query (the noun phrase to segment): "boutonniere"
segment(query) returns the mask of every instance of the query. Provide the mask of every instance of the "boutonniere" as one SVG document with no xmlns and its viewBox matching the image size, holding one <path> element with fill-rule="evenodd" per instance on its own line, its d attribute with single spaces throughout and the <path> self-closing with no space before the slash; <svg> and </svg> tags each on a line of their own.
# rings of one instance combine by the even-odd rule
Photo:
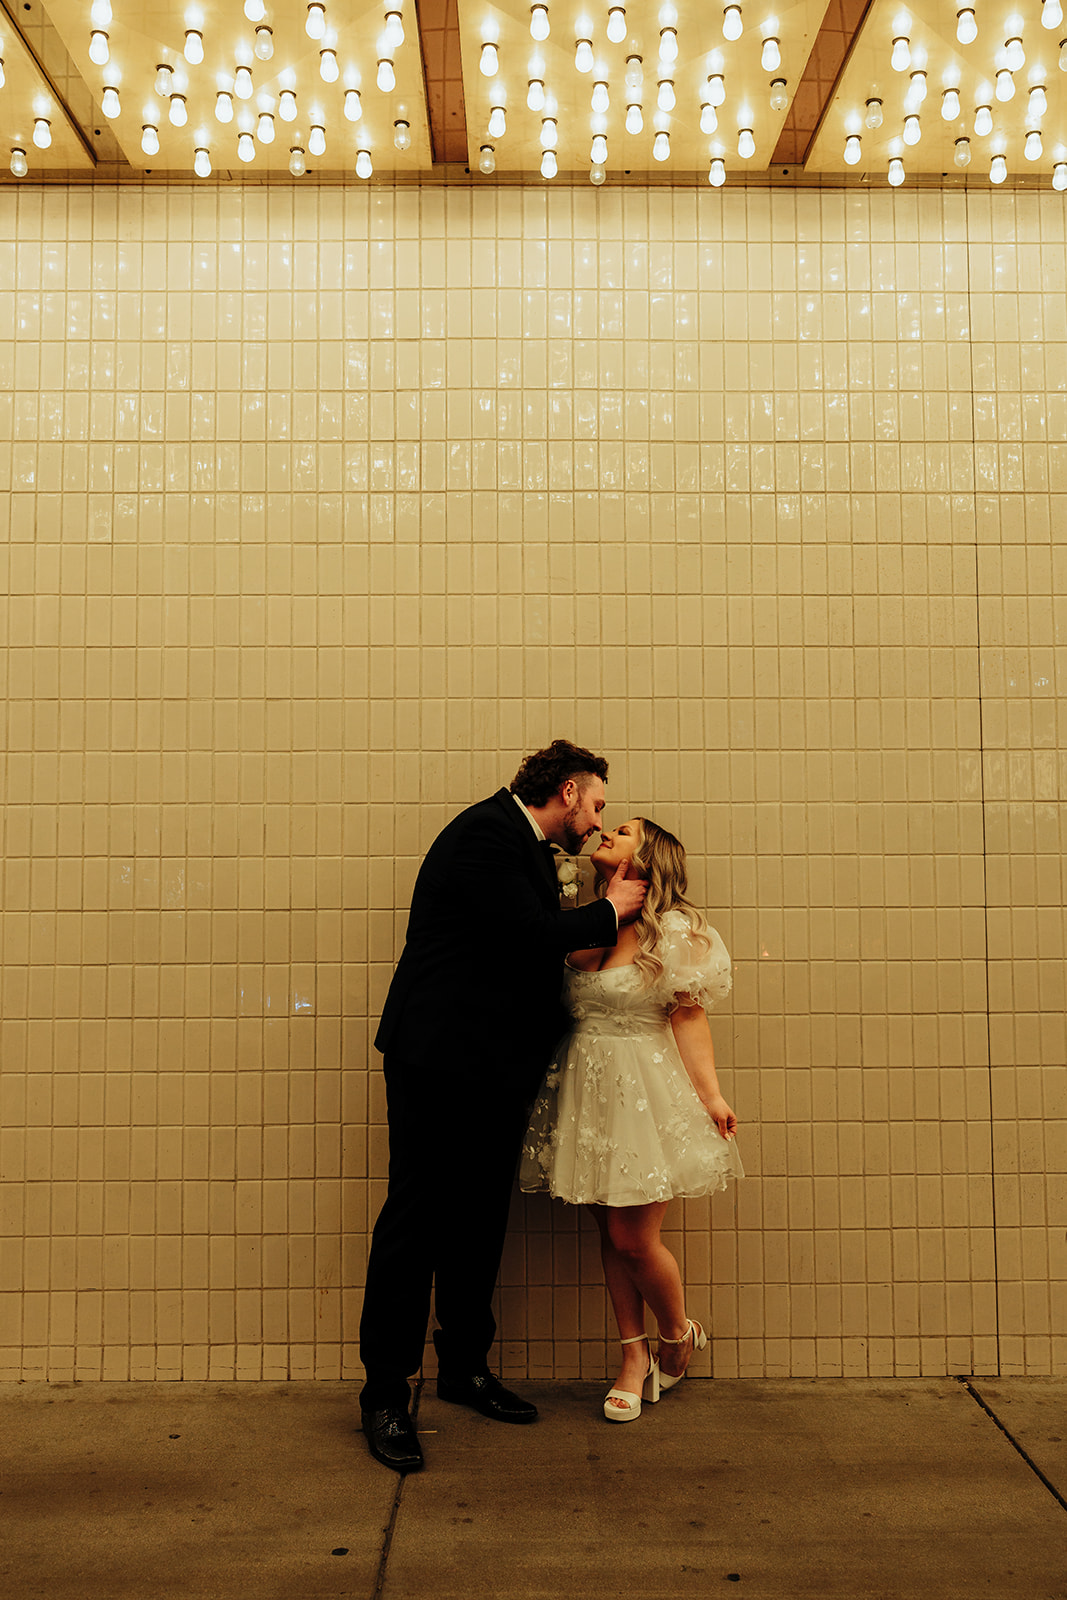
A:
<svg viewBox="0 0 1067 1600">
<path fill-rule="evenodd" d="M 561 896 L 566 899 L 573 900 L 577 899 L 579 874 L 577 866 L 573 859 L 564 855 L 558 855 L 556 861 L 556 873 Z"/>
</svg>

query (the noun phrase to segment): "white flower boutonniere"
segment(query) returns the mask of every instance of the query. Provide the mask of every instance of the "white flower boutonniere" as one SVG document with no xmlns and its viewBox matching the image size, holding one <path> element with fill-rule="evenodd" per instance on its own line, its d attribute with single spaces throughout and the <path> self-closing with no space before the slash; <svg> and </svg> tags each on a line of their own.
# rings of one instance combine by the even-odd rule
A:
<svg viewBox="0 0 1067 1600">
<path fill-rule="evenodd" d="M 561 896 L 568 900 L 576 900 L 578 892 L 578 869 L 576 864 L 570 857 L 561 856 L 557 858 L 556 870 Z"/>
</svg>

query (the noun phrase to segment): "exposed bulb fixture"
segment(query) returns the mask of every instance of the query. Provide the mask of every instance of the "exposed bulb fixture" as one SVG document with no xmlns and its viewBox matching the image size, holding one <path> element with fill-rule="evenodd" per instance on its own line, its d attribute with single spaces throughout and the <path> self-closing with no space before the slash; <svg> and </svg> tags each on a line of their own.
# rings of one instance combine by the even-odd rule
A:
<svg viewBox="0 0 1067 1600">
<path fill-rule="evenodd" d="M 718 107 L 725 103 L 726 93 L 724 79 L 721 74 L 710 74 L 707 81 L 709 100 L 713 106 Z"/>
<path fill-rule="evenodd" d="M 701 105 L 700 124 L 701 132 L 707 135 L 716 131 L 718 124 L 717 114 L 714 107 L 709 102 L 705 102 Z"/>
<path fill-rule="evenodd" d="M 545 88 L 543 80 L 531 78 L 528 82 L 527 98 L 526 102 L 529 110 L 536 112 L 542 111 L 545 103 Z"/>
<path fill-rule="evenodd" d="M 495 77 L 499 69 L 499 57 L 496 43 L 492 41 L 486 41 L 482 44 L 479 62 L 479 69 L 482 75 L 489 78 Z"/>
<path fill-rule="evenodd" d="M 636 103 L 630 103 L 626 109 L 625 126 L 627 133 L 634 135 L 639 134 L 643 128 L 643 113 L 641 105 Z"/>
<path fill-rule="evenodd" d="M 1022 69 L 1025 63 L 1025 54 L 1021 37 L 1012 37 L 1005 42 L 1005 63 L 1010 72 L 1016 72 Z"/>
<path fill-rule="evenodd" d="M 592 71 L 594 63 L 594 55 L 591 41 L 585 38 L 576 40 L 575 51 L 575 69 L 583 74 Z"/>
<path fill-rule="evenodd" d="M 169 120 L 173 126 L 185 126 L 188 121 L 188 113 L 186 100 L 183 95 L 175 94 L 170 98 L 168 112 Z"/>
<path fill-rule="evenodd" d="M 412 141 L 409 123 L 403 119 L 398 119 L 394 124 L 394 146 L 399 152 L 404 152 L 410 149 Z"/>
<path fill-rule="evenodd" d="M 900 158 L 892 158 L 889 164 L 888 173 L 888 181 L 891 186 L 896 187 L 902 185 L 905 180 L 905 170 L 902 162 Z"/>
<path fill-rule="evenodd" d="M 653 155 L 655 160 L 662 162 L 668 160 L 670 153 L 670 147 L 669 134 L 664 130 L 659 130 L 655 136 L 653 146 Z"/>
<path fill-rule="evenodd" d="M 540 165 L 541 176 L 547 179 L 555 178 L 558 171 L 558 164 L 556 155 L 553 150 L 545 150 L 542 155 Z"/>
<path fill-rule="evenodd" d="M 550 36 L 550 22 L 547 6 L 543 4 L 536 4 L 531 7 L 530 33 L 532 38 L 539 43 L 544 41 Z"/>
<path fill-rule="evenodd" d="M 676 106 L 676 95 L 673 82 L 667 78 L 659 81 L 657 88 L 657 106 L 660 111 L 671 112 Z"/>
<path fill-rule="evenodd" d="M 294 91 L 290 89 L 284 89 L 280 91 L 279 106 L 279 116 L 285 122 L 291 122 L 296 119 L 298 112 L 297 102 Z"/>
<path fill-rule="evenodd" d="M 558 125 L 555 118 L 543 118 L 541 128 L 540 141 L 542 149 L 549 150 L 555 150 L 558 146 Z"/>
<path fill-rule="evenodd" d="M 864 120 L 865 126 L 870 130 L 876 130 L 883 125 L 883 109 L 881 99 L 867 99 Z"/>
<path fill-rule="evenodd" d="M 2 57 L 0 57 L 0 88 L 4 87 L 6 80 L 4 68 L 4 62 Z"/>
<path fill-rule="evenodd" d="M 941 116 L 947 122 L 954 122 L 960 117 L 960 99 L 958 90 L 955 86 L 942 91 Z"/>
<path fill-rule="evenodd" d="M 339 76 L 339 67 L 335 50 L 331 48 L 322 48 L 320 52 L 320 76 L 323 81 L 330 83 L 336 82 Z"/>
<path fill-rule="evenodd" d="M 25 177 L 28 173 L 29 167 L 25 150 L 20 147 L 12 147 L 10 161 L 10 170 L 13 176 L 17 178 Z"/>
<path fill-rule="evenodd" d="M 959 168 L 964 168 L 970 164 L 971 157 L 970 144 L 968 138 L 962 137 L 955 140 L 953 163 Z"/>
<path fill-rule="evenodd" d="M 216 120 L 224 124 L 232 122 L 234 114 L 233 99 L 232 95 L 227 91 L 220 90 L 216 95 L 215 110 Z"/>
<path fill-rule="evenodd" d="M 625 7 L 618 5 L 614 5 L 609 8 L 606 33 L 609 40 L 613 43 L 622 43 L 626 37 L 627 28 Z"/>
<path fill-rule="evenodd" d="M 107 63 L 110 57 L 109 38 L 107 32 L 100 30 L 95 30 L 91 33 L 89 48 L 89 58 L 95 65 L 103 65 Z"/>
<path fill-rule="evenodd" d="M 921 140 L 921 126 L 919 117 L 913 113 L 905 117 L 902 136 L 905 143 L 912 147 Z"/>
<path fill-rule="evenodd" d="M 1041 158 L 1043 151 L 1042 135 L 1039 129 L 1030 129 L 1026 135 L 1024 150 L 1025 158 L 1031 162 Z"/>
<path fill-rule="evenodd" d="M 295 177 L 303 176 L 306 172 L 306 161 L 304 149 L 298 146 L 293 146 L 290 150 L 288 169 L 291 175 Z"/>
<path fill-rule="evenodd" d="M 158 130 L 153 124 L 144 124 L 142 128 L 141 149 L 146 155 L 153 156 L 157 154 L 160 148 Z"/>
<path fill-rule="evenodd" d="M 1012 99 L 1015 93 L 1015 82 L 1011 71 L 1006 68 L 1001 68 L 996 74 L 995 94 L 998 101 L 1006 102 Z"/>
<path fill-rule="evenodd" d="M 255 31 L 254 52 L 258 59 L 266 61 L 272 59 L 274 52 L 273 33 L 271 28 L 266 25 L 259 25 Z"/>
<path fill-rule="evenodd" d="M 261 22 L 266 14 L 266 8 L 263 0 L 245 0 L 244 7 L 244 14 L 247 19 L 254 24 Z"/>
<path fill-rule="evenodd" d="M 357 152 L 355 167 L 356 176 L 362 180 L 366 180 L 371 177 L 373 170 L 372 158 L 370 152 L 364 148 Z"/>
<path fill-rule="evenodd" d="M 307 147 L 308 153 L 314 157 L 318 158 L 324 155 L 326 150 L 326 143 L 325 128 L 320 124 L 315 124 L 310 127 Z"/>
<path fill-rule="evenodd" d="M 965 7 L 957 12 L 957 24 L 956 35 L 959 42 L 966 45 L 974 42 L 978 32 L 975 13 L 972 7 Z"/>
<path fill-rule="evenodd" d="M 1042 84 L 1035 84 L 1030 88 L 1027 110 L 1027 115 L 1031 118 L 1036 119 L 1045 115 L 1048 106 L 1046 90 Z"/>
<path fill-rule="evenodd" d="M 769 72 L 777 71 L 781 64 L 781 57 L 780 42 L 777 38 L 772 36 L 764 39 L 761 54 L 761 65 L 764 71 Z"/>
<path fill-rule="evenodd" d="M 862 148 L 860 136 L 856 134 L 851 134 L 846 139 L 843 158 L 847 165 L 854 166 L 860 162 L 862 154 Z"/>
<path fill-rule="evenodd" d="M 591 146 L 590 157 L 591 162 L 594 166 L 598 165 L 602 166 L 606 163 L 608 156 L 607 138 L 602 134 L 598 134 L 593 137 Z"/>
<path fill-rule="evenodd" d="M 1067 163 L 1062 162 L 1055 165 L 1053 174 L 1052 183 L 1054 190 L 1061 192 L 1067 189 Z M 14 165 L 12 169 L 14 172 Z"/>
<path fill-rule="evenodd" d="M 770 86 L 769 104 L 771 109 L 777 113 L 786 111 L 789 104 L 789 98 L 786 80 L 778 78 L 773 80 Z"/>
<path fill-rule="evenodd" d="M 993 125 L 992 111 L 990 106 L 983 105 L 976 108 L 974 123 L 974 131 L 977 137 L 985 137 L 991 133 Z"/>
<path fill-rule="evenodd" d="M 1058 64 L 1059 70 L 1067 72 L 1067 39 L 1060 41 Z"/>
<path fill-rule="evenodd" d="M 255 144 L 251 132 L 245 131 L 239 133 L 237 151 L 240 160 L 246 163 L 253 161 L 255 157 Z"/>
<path fill-rule="evenodd" d="M 325 8 L 320 0 L 311 0 L 307 7 L 307 15 L 305 21 L 305 30 L 309 38 L 316 41 L 324 38 L 326 26 Z"/>
<path fill-rule="evenodd" d="M 250 99 L 254 91 L 253 79 L 251 69 L 246 65 L 237 65 L 235 72 L 234 93 L 242 100 Z"/>
<path fill-rule="evenodd" d="M 678 58 L 679 49 L 677 31 L 672 25 L 661 29 L 660 34 L 659 56 L 660 60 L 668 64 L 673 64 Z"/>
<path fill-rule="evenodd" d="M 378 89 L 384 93 L 392 92 L 395 88 L 395 72 L 392 60 L 387 57 L 383 57 L 378 60 L 376 80 Z"/>
<path fill-rule="evenodd" d="M 121 106 L 119 94 L 117 88 L 109 85 L 104 88 L 101 105 L 104 115 L 111 120 L 120 115 L 121 111 Z"/>
<path fill-rule="evenodd" d="M 708 181 L 711 186 L 717 188 L 722 187 L 725 182 L 726 174 L 724 161 L 720 158 L 713 158 L 710 164 Z"/>
<path fill-rule="evenodd" d="M 351 122 L 356 122 L 361 119 L 363 112 L 360 91 L 355 88 L 348 88 L 345 93 L 343 107 L 345 118 Z"/>
<path fill-rule="evenodd" d="M 900 72 L 906 71 L 911 63 L 910 41 L 907 36 L 900 35 L 893 39 L 891 65 L 894 70 Z"/>
<path fill-rule="evenodd" d="M 211 175 L 212 168 L 209 150 L 202 146 L 196 148 L 194 154 L 194 173 L 201 178 L 205 178 Z"/>
<path fill-rule="evenodd" d="M 1042 0 L 1042 9 L 1041 20 L 1042 26 L 1048 29 L 1053 29 L 1059 27 L 1063 20 L 1063 11 L 1060 0 Z"/>
<path fill-rule="evenodd" d="M 741 10 L 739 5 L 734 4 L 726 7 L 724 11 L 722 30 L 724 37 L 732 42 L 740 38 L 743 32 L 743 22 Z"/>
<path fill-rule="evenodd" d="M 498 140 L 506 134 L 506 112 L 504 106 L 494 106 L 491 110 L 487 128 L 491 138 Z"/>
<path fill-rule="evenodd" d="M 602 165 L 596 164 L 591 166 L 590 175 L 590 180 L 593 185 L 600 187 L 606 180 L 606 168 Z"/>
<path fill-rule="evenodd" d="M 928 92 L 927 75 L 924 70 L 918 70 L 911 73 L 905 103 L 915 110 L 925 101 Z"/>
<path fill-rule="evenodd" d="M 404 26 L 402 12 L 396 8 L 385 11 L 385 35 L 390 45 L 394 50 L 403 45 L 406 36 Z"/>
<path fill-rule="evenodd" d="M 257 121 L 256 136 L 261 144 L 268 144 L 273 143 L 275 136 L 274 114 L 264 111 L 259 114 Z"/>
<path fill-rule="evenodd" d="M 990 169 L 990 182 L 994 184 L 1002 184 L 1007 178 L 1007 167 L 1006 158 L 1002 153 L 992 157 Z"/>
<path fill-rule="evenodd" d="M 163 98 L 169 97 L 173 91 L 173 70 L 168 63 L 160 63 L 157 67 L 154 86 L 156 94 Z"/>
<path fill-rule="evenodd" d="M 591 110 L 597 115 L 604 115 L 608 112 L 610 105 L 610 98 L 608 84 L 602 81 L 597 81 L 594 85 L 591 98 Z"/>
<path fill-rule="evenodd" d="M 752 129 L 740 129 L 738 136 L 738 156 L 746 160 L 751 159 L 755 153 L 755 142 Z"/>
<path fill-rule="evenodd" d="M 485 175 L 490 175 L 495 171 L 496 165 L 495 151 L 491 145 L 483 145 L 480 150 L 479 159 L 479 170 Z"/>
<path fill-rule="evenodd" d="M 35 146 L 40 149 L 48 149 L 52 143 L 52 138 L 50 122 L 47 118 L 39 117 L 35 119 L 32 139 Z"/>
<path fill-rule="evenodd" d="M 200 65 L 204 59 L 204 45 L 202 32 L 198 29 L 188 29 L 185 34 L 184 55 L 186 60 L 193 65 Z"/>
<path fill-rule="evenodd" d="M 643 86 L 643 67 L 642 56 L 632 53 L 627 59 L 624 80 L 624 84 L 627 91 L 639 93 Z"/>
</svg>

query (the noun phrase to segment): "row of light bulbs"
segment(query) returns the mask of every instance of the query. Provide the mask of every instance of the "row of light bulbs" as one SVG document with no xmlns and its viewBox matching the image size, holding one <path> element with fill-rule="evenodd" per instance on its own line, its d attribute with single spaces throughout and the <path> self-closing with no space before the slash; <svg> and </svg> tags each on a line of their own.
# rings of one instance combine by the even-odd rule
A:
<svg viewBox="0 0 1067 1600">
<path fill-rule="evenodd" d="M 1007 160 L 1003 154 L 996 154 L 991 159 L 989 177 L 990 183 L 1001 184 L 1006 181 L 1008 174 Z M 892 187 L 898 187 L 904 183 L 906 176 L 903 160 L 897 156 L 889 161 L 887 178 Z M 1054 165 L 1052 180 L 1052 188 L 1059 192 L 1067 190 L 1067 162 L 1059 162 Z M 963 167 L 970 163 L 969 143 L 968 139 L 957 140 L 956 165 Z M 968 147 L 961 157 L 960 146 Z"/>
<path fill-rule="evenodd" d="M 551 36 L 551 24 L 547 0 L 536 0 L 532 6 L 529 29 L 531 37 L 541 44 Z M 614 43 L 622 43 L 626 38 L 628 28 L 625 5 L 609 1 L 606 31 L 608 39 Z M 733 42 L 741 37 L 744 29 L 741 4 L 730 3 L 723 10 L 722 30 L 724 38 Z M 661 9 L 659 16 L 661 28 L 661 55 L 663 34 L 668 33 L 674 37 L 666 41 L 666 49 L 674 49 L 674 58 L 677 59 L 677 9 L 669 1 Z M 590 71 L 593 64 L 592 40 L 585 38 L 576 41 L 576 65 L 579 71 Z M 483 46 L 482 62 L 486 60 L 486 48 L 495 53 L 496 41 L 487 41 Z M 481 70 L 487 76 L 495 76 L 496 66 L 488 67 L 482 63 Z"/>
</svg>

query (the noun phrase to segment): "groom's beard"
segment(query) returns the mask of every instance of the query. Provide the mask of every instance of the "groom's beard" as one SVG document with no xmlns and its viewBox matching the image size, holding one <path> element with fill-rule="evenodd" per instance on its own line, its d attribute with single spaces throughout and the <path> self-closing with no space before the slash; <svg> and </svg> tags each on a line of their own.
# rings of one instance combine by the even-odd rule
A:
<svg viewBox="0 0 1067 1600">
<path fill-rule="evenodd" d="M 566 850 L 569 854 L 576 855 L 580 854 L 589 836 L 589 832 L 579 832 L 575 825 L 579 812 L 579 807 L 575 804 L 563 819 L 562 830 L 564 834 Z"/>
</svg>

